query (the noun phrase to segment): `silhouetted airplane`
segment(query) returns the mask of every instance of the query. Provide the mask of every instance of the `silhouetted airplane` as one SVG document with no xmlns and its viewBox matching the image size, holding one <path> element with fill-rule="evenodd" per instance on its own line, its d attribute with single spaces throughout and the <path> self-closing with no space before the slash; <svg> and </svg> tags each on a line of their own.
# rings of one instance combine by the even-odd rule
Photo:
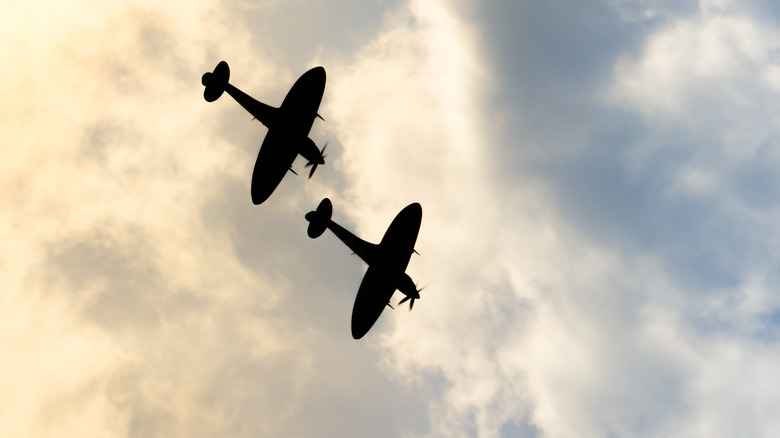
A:
<svg viewBox="0 0 780 438">
<path fill-rule="evenodd" d="M 254 167 L 251 186 L 251 196 L 254 204 L 260 204 L 268 198 L 278 185 L 288 170 L 296 174 L 291 166 L 298 154 L 302 155 L 308 162 L 305 167 L 312 166 L 309 176 L 310 179 L 319 164 L 324 164 L 324 146 L 321 152 L 308 136 L 315 117 L 321 117 L 317 111 L 323 95 L 326 78 L 324 67 L 315 67 L 303 74 L 292 87 L 279 108 L 272 107 L 257 101 L 229 83 L 229 67 L 225 61 L 221 61 L 212 72 L 204 73 L 201 83 L 205 86 L 204 97 L 207 102 L 216 101 L 225 91 L 258 120 L 268 128 L 268 132 L 262 144 Z"/>
<path fill-rule="evenodd" d="M 360 339 L 369 331 L 386 306 L 390 306 L 389 301 L 396 288 L 407 296 L 397 304 L 410 300 L 410 311 L 415 300 L 420 298 L 418 289 L 405 271 L 412 254 L 421 223 L 422 209 L 419 203 L 413 203 L 406 207 L 396 216 L 378 245 L 364 241 L 331 220 L 332 206 L 330 199 L 326 198 L 321 201 L 316 211 L 308 212 L 305 217 L 309 223 L 307 232 L 310 238 L 320 237 L 327 227 L 369 266 L 359 288 L 352 312 L 351 328 L 353 339 Z"/>
</svg>

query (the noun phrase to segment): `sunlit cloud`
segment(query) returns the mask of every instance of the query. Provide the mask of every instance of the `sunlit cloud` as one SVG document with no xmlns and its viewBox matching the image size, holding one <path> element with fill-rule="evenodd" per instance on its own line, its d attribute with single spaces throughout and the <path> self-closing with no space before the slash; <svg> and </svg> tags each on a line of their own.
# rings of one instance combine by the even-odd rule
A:
<svg viewBox="0 0 780 438">
<path fill-rule="evenodd" d="M 0 18 L 1 51 L 9 67 L 0 72 L 0 190 L 0 232 L 5 250 L 0 256 L 0 345 L 5 355 L 0 367 L 0 435 L 17 436 L 773 436 L 780 394 L 772 376 L 778 365 L 778 240 L 776 113 L 779 39 L 764 4 L 725 1 L 478 4 L 419 0 L 354 6 L 345 0 L 332 7 L 284 2 L 167 4 L 151 2 L 13 5 Z M 265 129 L 227 97 L 204 103 L 200 76 L 223 59 L 231 63 L 231 82 L 259 100 L 278 106 L 291 83 L 310 66 L 324 65 L 329 79 L 312 137 L 319 147 L 329 141 L 327 162 L 311 180 L 289 174 L 266 206 L 251 205 L 248 178 Z M 334 200 L 334 219 L 367 240 L 377 243 L 395 214 L 412 201 L 423 204 L 422 230 L 408 272 L 423 290 L 413 312 L 387 309 L 371 332 L 358 343 L 349 337 L 349 314 L 364 268 L 332 235 L 309 240 L 303 215 L 326 196 Z"/>
<path fill-rule="evenodd" d="M 199 79 L 205 53 L 214 49 L 204 33 L 222 41 L 230 32 L 220 21 L 216 5 L 96 4 L 60 11 L 54 2 L 44 15 L 20 8 L 10 11 L 20 16 L 3 47 L 16 68 L 3 72 L 4 108 L 2 183 L 5 200 L 2 234 L 7 250 L 3 258 L 4 307 L 3 343 L 10 351 L 3 375 L 6 403 L 17 410 L 4 410 L 11 435 L 138 435 L 148 431 L 191 435 L 223 432 L 234 418 L 221 408 L 199 403 L 222 368 L 235 354 L 229 348 L 216 355 L 227 337 L 247 360 L 259 361 L 283 349 L 270 322 L 257 320 L 281 295 L 278 285 L 236 260 L 228 231 L 211 227 L 201 213 L 209 201 L 224 195 L 225 186 L 240 178 L 247 156 L 215 135 L 215 118 L 200 103 Z M 265 291 L 261 302 L 248 291 Z M 228 314 L 236 324 L 223 326 Z"/>
</svg>

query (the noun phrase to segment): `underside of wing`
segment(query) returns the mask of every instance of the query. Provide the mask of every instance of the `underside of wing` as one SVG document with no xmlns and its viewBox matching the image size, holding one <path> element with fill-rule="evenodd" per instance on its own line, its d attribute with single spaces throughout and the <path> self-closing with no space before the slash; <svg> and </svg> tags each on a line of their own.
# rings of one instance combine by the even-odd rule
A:
<svg viewBox="0 0 780 438">
<path fill-rule="evenodd" d="M 252 200 L 255 205 L 259 204 L 263 202 L 272 194 L 292 165 L 297 155 L 295 148 L 285 137 L 275 130 L 269 130 L 260 149 L 254 168 L 252 177 L 251 190 Z"/>
<path fill-rule="evenodd" d="M 303 74 L 296 82 L 288 93 L 283 102 L 281 108 L 288 126 L 287 128 L 294 132 L 302 133 L 308 135 L 319 107 L 324 92 L 326 77 L 324 68 L 320 67 L 315 67 Z"/>
<path fill-rule="evenodd" d="M 420 226 L 422 217 L 422 209 L 419 203 L 413 203 L 406 207 L 396 216 L 386 232 L 379 246 L 387 270 L 391 272 L 403 273 L 405 271 L 414 249 Z"/>
<path fill-rule="evenodd" d="M 395 287 L 382 273 L 381 269 L 369 267 L 363 279 L 357 294 L 352 313 L 351 328 L 353 339 L 361 339 L 371 328 L 379 317 L 395 291 Z"/>
</svg>

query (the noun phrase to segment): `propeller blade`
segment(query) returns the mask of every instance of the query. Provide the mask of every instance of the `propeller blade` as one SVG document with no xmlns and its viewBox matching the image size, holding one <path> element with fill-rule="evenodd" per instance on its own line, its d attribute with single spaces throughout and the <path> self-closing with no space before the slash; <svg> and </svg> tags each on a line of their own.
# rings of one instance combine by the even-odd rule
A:
<svg viewBox="0 0 780 438">
<path fill-rule="evenodd" d="M 320 163 L 318 162 L 314 162 L 310 161 L 304 166 L 307 167 L 312 166 L 312 168 L 309 174 L 309 178 L 310 180 L 313 175 L 313 174 Z M 326 141 L 326 144 L 325 144 L 320 152 L 321 158 L 323 163 L 326 156 L 324 153 L 327 147 L 328 143 Z"/>
<path fill-rule="evenodd" d="M 397 305 L 399 305 L 399 306 L 411 298 L 408 296 L 407 296 L 401 300 Z"/>
<path fill-rule="evenodd" d="M 410 302 L 410 306 L 409 311 L 411 311 L 413 307 L 415 300 L 413 297 Z"/>
</svg>

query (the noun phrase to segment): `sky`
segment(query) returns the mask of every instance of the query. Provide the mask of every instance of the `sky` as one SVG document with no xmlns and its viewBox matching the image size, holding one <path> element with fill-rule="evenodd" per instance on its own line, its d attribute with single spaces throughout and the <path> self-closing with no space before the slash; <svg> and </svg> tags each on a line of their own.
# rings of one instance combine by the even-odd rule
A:
<svg viewBox="0 0 780 438">
<path fill-rule="evenodd" d="M 5 3 L 0 21 L 0 157 L 0 434 L 4 437 L 322 437 L 771 437 L 780 426 L 780 183 L 780 6 L 766 0 L 601 0 L 219 1 L 46 1 Z M 328 84 L 310 137 L 320 146 L 328 144 L 327 161 L 310 180 L 289 174 L 265 204 L 252 206 L 249 189 L 254 160 L 266 130 L 228 96 L 205 103 L 200 77 L 223 59 L 231 66 L 231 83 L 261 101 L 278 107 L 292 83 L 310 67 L 324 65 Z M 408 273 L 423 290 L 411 313 L 406 304 L 384 312 L 372 330 L 358 342 L 349 335 L 351 308 L 366 266 L 330 233 L 309 240 L 304 215 L 326 197 L 334 201 L 333 219 L 370 242 L 378 242 L 396 213 L 413 201 L 423 205 L 422 225 Z"/>
</svg>

